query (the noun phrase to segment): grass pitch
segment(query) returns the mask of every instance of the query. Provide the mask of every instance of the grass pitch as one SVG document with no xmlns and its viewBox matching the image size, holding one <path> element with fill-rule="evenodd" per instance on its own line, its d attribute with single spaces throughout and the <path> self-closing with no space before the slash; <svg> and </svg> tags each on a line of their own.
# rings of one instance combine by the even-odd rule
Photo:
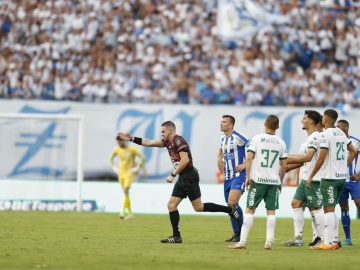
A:
<svg viewBox="0 0 360 270">
<path fill-rule="evenodd" d="M 18 212 L 0 212 L 0 241 L 1 245 L 0 260 L 0 269 L 8 270 L 19 269 L 84 269 L 88 270 L 99 269 L 103 270 L 122 269 L 240 269 L 360 269 L 360 221 L 352 221 L 352 233 L 354 246 L 346 247 L 333 251 L 317 251 L 309 250 L 307 246 L 299 247 L 282 247 L 279 242 L 289 239 L 293 234 L 292 219 L 277 219 L 276 234 L 277 241 L 273 245 L 273 250 L 269 251 L 263 249 L 265 239 L 266 219 L 255 219 L 246 250 L 228 250 L 223 240 L 230 236 L 230 225 L 227 216 L 209 216 L 195 215 L 181 216 L 181 227 L 184 244 L 161 244 L 159 240 L 171 234 L 171 228 L 167 215 L 136 215 L 135 220 L 119 220 L 116 214 L 82 213 Z M 311 241 L 311 226 L 310 221 L 306 219 L 304 239 L 306 243 Z M 341 238 L 343 238 L 342 229 L 340 224 Z"/>
</svg>

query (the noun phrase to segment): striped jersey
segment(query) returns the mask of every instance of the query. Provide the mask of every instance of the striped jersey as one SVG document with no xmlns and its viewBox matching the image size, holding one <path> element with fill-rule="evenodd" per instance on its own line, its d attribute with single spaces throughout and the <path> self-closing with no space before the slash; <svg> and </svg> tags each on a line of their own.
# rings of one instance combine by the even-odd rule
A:
<svg viewBox="0 0 360 270">
<path fill-rule="evenodd" d="M 239 133 L 234 130 L 229 136 L 223 135 L 221 136 L 221 140 L 220 147 L 222 151 L 223 155 L 224 167 L 224 180 L 228 180 L 237 177 L 241 175 L 245 177 L 245 169 L 240 173 L 236 172 L 236 166 L 241 164 L 245 162 L 246 157 L 246 153 L 245 148 L 249 141 L 249 139 L 245 134 Z"/>
<path fill-rule="evenodd" d="M 323 172 L 322 179 L 333 180 L 344 180 L 348 178 L 347 157 L 347 146 L 352 143 L 350 139 L 346 137 L 345 133 L 341 129 L 334 127 L 336 128 L 328 128 L 323 132 L 321 134 L 321 141 L 320 148 L 328 149 L 328 153 L 326 156 L 323 166 Z"/>
<path fill-rule="evenodd" d="M 352 143 L 352 144 L 356 150 L 357 154 L 350 165 L 349 166 L 349 177 L 350 177 L 355 174 L 360 172 L 360 165 L 358 161 L 360 152 L 360 141 L 358 138 L 351 136 L 349 137 Z"/>
</svg>

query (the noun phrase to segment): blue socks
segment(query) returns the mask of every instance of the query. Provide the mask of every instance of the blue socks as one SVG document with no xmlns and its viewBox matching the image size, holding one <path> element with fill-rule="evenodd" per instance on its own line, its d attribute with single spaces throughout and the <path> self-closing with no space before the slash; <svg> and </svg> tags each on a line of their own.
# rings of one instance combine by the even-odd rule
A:
<svg viewBox="0 0 360 270">
<path fill-rule="evenodd" d="M 341 214 L 341 220 L 342 224 L 346 239 L 351 239 L 350 229 L 350 225 L 351 221 L 350 220 L 349 211 L 342 211 Z"/>
<path fill-rule="evenodd" d="M 236 220 L 232 218 L 230 218 L 232 227 L 234 232 L 234 235 L 236 235 L 240 234 L 241 230 L 241 227 L 243 223 L 243 212 L 241 208 L 238 204 L 234 205 L 238 212 L 240 217 L 240 229 Z"/>
</svg>

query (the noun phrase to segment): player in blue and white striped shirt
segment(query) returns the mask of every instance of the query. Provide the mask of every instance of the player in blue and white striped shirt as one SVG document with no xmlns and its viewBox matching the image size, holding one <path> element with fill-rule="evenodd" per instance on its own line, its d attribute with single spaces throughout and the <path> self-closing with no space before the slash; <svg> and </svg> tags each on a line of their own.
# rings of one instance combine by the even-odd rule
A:
<svg viewBox="0 0 360 270">
<path fill-rule="evenodd" d="M 350 230 L 350 225 L 351 223 L 349 213 L 349 207 L 348 200 L 350 195 L 356 206 L 359 211 L 360 209 L 360 172 L 358 168 L 360 161 L 358 160 L 360 152 L 360 140 L 348 134 L 349 129 L 349 125 L 348 121 L 342 119 L 342 120 L 337 121 L 336 127 L 342 130 L 351 141 L 357 153 L 351 164 L 349 166 L 349 176 L 346 180 L 345 186 L 339 199 L 339 203 L 341 208 L 341 220 L 346 239 L 343 242 L 343 244 L 348 245 L 352 245 L 351 235 Z"/>
<path fill-rule="evenodd" d="M 218 169 L 224 173 L 224 193 L 225 201 L 231 206 L 235 206 L 237 209 L 241 217 L 240 222 L 232 218 L 231 219 L 234 235 L 225 242 L 238 242 L 240 238 L 241 227 L 243 222 L 243 215 L 241 207 L 238 204 L 239 200 L 245 189 L 245 177 L 246 179 L 245 166 L 246 152 L 245 148 L 249 141 L 249 137 L 234 130 L 235 118 L 230 115 L 223 115 L 220 125 L 221 131 L 225 133 L 221 137 L 221 142 L 218 154 Z"/>
</svg>

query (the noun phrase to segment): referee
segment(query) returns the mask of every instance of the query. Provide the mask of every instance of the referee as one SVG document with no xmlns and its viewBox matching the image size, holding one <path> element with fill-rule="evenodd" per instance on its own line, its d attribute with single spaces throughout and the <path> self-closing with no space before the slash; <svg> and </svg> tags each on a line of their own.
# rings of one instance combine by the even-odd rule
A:
<svg viewBox="0 0 360 270">
<path fill-rule="evenodd" d="M 181 201 L 187 197 L 189 198 L 195 211 L 200 212 L 223 212 L 228 214 L 239 222 L 240 222 L 240 217 L 235 207 L 231 206 L 225 206 L 212 203 L 202 203 L 201 198 L 201 193 L 199 183 L 199 175 L 197 170 L 193 165 L 191 152 L 188 144 L 184 138 L 176 133 L 176 125 L 171 121 L 166 121 L 161 126 L 162 140 L 151 140 L 143 138 L 135 137 L 130 134 L 125 132 L 121 132 L 118 134 L 119 138 L 133 142 L 137 144 L 149 147 L 157 147 L 161 148 L 166 147 L 168 151 L 171 160 L 174 166 L 174 170 L 172 172 L 167 178 L 167 183 L 172 183 L 175 177 L 179 175 L 178 181 L 175 184 L 170 198 L 167 205 L 169 211 L 169 215 L 173 231 L 173 234 L 167 238 L 161 240 L 161 243 L 182 243 L 181 233 L 179 227 L 180 216 L 177 208 Z"/>
</svg>

